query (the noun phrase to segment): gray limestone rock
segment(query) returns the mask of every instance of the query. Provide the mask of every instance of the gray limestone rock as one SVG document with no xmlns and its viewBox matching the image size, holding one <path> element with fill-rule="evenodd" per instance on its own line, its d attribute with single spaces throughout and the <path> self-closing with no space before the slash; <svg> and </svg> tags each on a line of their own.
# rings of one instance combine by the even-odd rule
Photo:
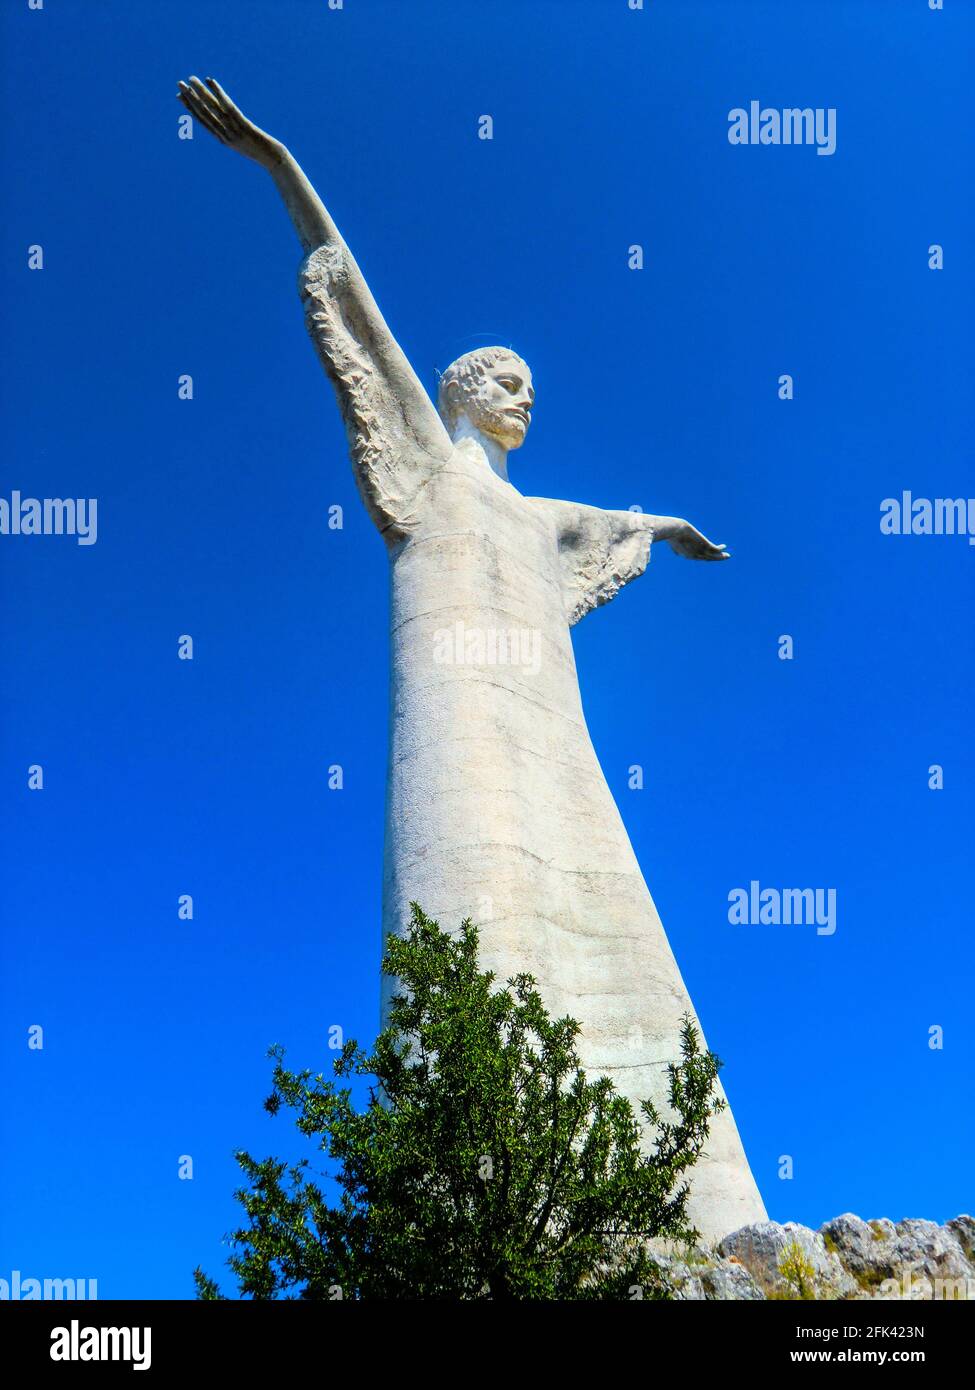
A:
<svg viewBox="0 0 975 1390">
<path fill-rule="evenodd" d="M 856 1288 L 855 1282 L 834 1253 L 829 1250 L 821 1234 L 796 1223 L 781 1224 L 768 1221 L 743 1228 L 725 1237 L 718 1246 L 718 1253 L 725 1257 L 735 1256 L 769 1297 L 798 1297 L 837 1298 L 852 1294 Z"/>
<path fill-rule="evenodd" d="M 761 1222 L 732 1232 L 716 1248 L 705 1246 L 677 1252 L 667 1247 L 653 1248 L 662 1279 L 676 1301 L 700 1301 L 813 1298 L 819 1300 L 975 1300 L 975 1219 L 964 1214 L 944 1224 L 910 1218 L 897 1223 L 885 1218 L 867 1221 L 848 1213 L 826 1223 L 818 1232 L 794 1223 Z"/>
<path fill-rule="evenodd" d="M 970 1253 L 974 1224 L 971 1217 L 961 1216 L 942 1227 L 931 1221 L 910 1218 L 895 1223 L 886 1218 L 867 1222 L 848 1212 L 821 1227 L 821 1236 L 856 1281 L 862 1293 L 868 1296 L 902 1298 L 933 1296 L 971 1297 L 975 1289 L 968 1286 L 975 1276 L 975 1270 Z"/>
</svg>

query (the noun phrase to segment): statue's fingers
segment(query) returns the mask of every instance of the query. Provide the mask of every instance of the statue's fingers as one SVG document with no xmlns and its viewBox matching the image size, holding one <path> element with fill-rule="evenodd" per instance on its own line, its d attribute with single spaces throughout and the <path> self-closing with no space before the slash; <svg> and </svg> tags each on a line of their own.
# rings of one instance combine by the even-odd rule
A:
<svg viewBox="0 0 975 1390">
<path fill-rule="evenodd" d="M 215 78 L 208 77 L 206 81 L 215 99 L 219 102 L 221 119 L 228 129 L 239 138 L 249 137 L 268 138 L 241 111 L 220 85 Z"/>
<path fill-rule="evenodd" d="M 180 80 L 178 94 L 179 98 L 186 108 L 196 115 L 199 109 L 199 104 L 192 89 L 185 83 Z"/>
<path fill-rule="evenodd" d="M 193 89 L 188 87 L 184 84 L 180 84 L 181 89 L 179 94 L 182 102 L 193 115 L 197 117 L 206 113 L 206 109 L 203 104 L 199 99 Z"/>
<path fill-rule="evenodd" d="M 223 143 L 232 143 L 232 138 L 217 118 L 216 118 L 190 93 L 181 97 L 183 101 L 195 119 Z"/>
<path fill-rule="evenodd" d="M 209 114 L 222 123 L 223 111 L 216 98 L 198 77 L 191 75 L 190 82 L 191 88 L 202 106 Z"/>
<path fill-rule="evenodd" d="M 239 109 L 233 101 L 219 84 L 215 78 L 211 77 L 206 77 L 206 83 L 221 107 L 226 113 L 240 115 Z"/>
<path fill-rule="evenodd" d="M 202 120 L 209 123 L 209 127 L 219 133 L 225 138 L 229 137 L 230 131 L 219 108 L 211 98 L 207 99 L 208 94 L 201 95 L 199 86 L 189 87 L 181 84 L 182 88 L 181 95 L 186 105 Z"/>
<path fill-rule="evenodd" d="M 207 86 L 206 95 L 208 100 L 207 109 L 214 114 L 231 138 L 239 138 L 246 134 L 249 123 L 232 101 L 226 95 L 213 78 L 207 77 L 206 82 Z"/>
</svg>

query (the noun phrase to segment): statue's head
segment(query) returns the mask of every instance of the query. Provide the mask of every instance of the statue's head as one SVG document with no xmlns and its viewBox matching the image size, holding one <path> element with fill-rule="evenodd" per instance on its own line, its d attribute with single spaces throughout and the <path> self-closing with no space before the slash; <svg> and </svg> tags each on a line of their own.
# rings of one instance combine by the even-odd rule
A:
<svg viewBox="0 0 975 1390">
<path fill-rule="evenodd" d="M 507 451 L 523 444 L 529 426 L 534 396 L 531 372 L 526 363 L 509 348 L 485 347 L 468 353 L 454 361 L 441 376 L 437 408 L 452 438 L 464 415 L 476 429 L 496 441 Z"/>
</svg>

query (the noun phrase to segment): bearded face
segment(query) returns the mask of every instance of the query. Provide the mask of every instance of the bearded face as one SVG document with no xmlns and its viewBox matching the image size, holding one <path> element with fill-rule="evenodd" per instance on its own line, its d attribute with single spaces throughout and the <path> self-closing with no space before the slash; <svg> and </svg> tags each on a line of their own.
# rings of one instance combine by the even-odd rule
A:
<svg viewBox="0 0 975 1390">
<path fill-rule="evenodd" d="M 451 417 L 454 422 L 464 414 L 473 427 L 496 442 L 507 451 L 517 448 L 523 443 L 530 423 L 534 394 L 530 368 L 513 354 L 493 364 L 480 364 L 479 370 L 467 372 L 448 383 L 446 395 Z"/>
</svg>

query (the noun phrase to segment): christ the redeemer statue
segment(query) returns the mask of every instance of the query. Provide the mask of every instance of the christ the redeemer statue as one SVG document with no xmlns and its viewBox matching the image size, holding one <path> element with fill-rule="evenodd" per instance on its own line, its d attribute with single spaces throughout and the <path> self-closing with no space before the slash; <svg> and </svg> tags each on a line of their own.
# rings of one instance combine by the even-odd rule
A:
<svg viewBox="0 0 975 1390">
<path fill-rule="evenodd" d="M 681 519 L 523 496 L 508 479 L 508 454 L 524 442 L 535 400 L 531 371 L 513 351 L 495 346 L 467 353 L 443 372 L 436 409 L 388 328 L 350 251 L 308 180 L 285 146 L 247 120 L 215 80 L 193 78 L 179 86 L 183 104 L 217 139 L 268 170 L 284 201 L 306 254 L 298 276 L 308 329 L 339 401 L 360 494 L 387 547 L 391 570 L 391 714 L 384 861 L 383 934 L 403 932 L 412 900 L 446 926 L 472 916 L 479 928 L 483 964 L 503 982 L 519 972 L 532 973 L 553 1016 L 571 1015 L 581 1023 L 580 1057 L 590 1073 L 607 1074 L 634 1105 L 649 1097 L 667 1114 L 667 1064 L 678 1059 L 681 1017 L 694 1011 L 589 736 L 582 708 L 569 628 L 644 572 L 653 539 L 692 559 L 724 561 L 728 553 Z M 714 1117 L 706 1151 L 691 1172 L 690 1217 L 709 1240 L 767 1217 L 729 1108 Z"/>
</svg>

